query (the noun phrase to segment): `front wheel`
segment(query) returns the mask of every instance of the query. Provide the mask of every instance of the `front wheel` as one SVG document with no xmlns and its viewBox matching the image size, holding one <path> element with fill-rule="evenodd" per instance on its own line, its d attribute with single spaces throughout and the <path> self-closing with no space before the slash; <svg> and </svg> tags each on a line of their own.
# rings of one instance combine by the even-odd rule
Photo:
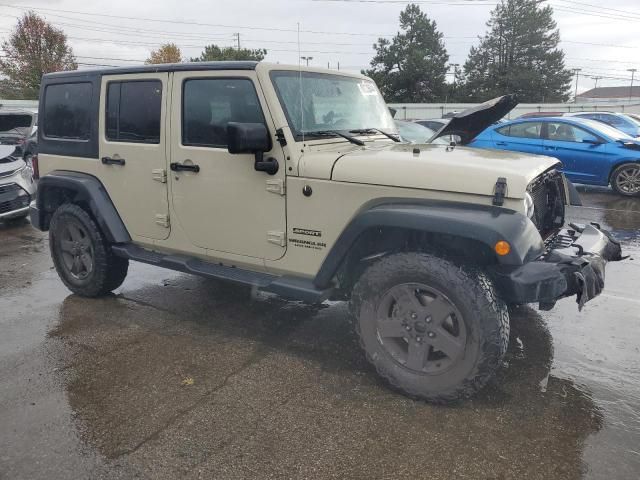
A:
<svg viewBox="0 0 640 480">
<path fill-rule="evenodd" d="M 356 317 L 356 328 L 367 357 L 381 376 L 393 386 L 410 396 L 436 403 L 447 403 L 472 396 L 484 386 L 496 371 L 507 349 L 509 334 L 509 317 L 506 305 L 496 297 L 492 284 L 484 274 L 472 268 L 463 268 L 439 257 L 422 253 L 399 253 L 384 258 L 365 271 L 354 288 L 352 295 L 352 311 Z"/>
<path fill-rule="evenodd" d="M 63 204 L 56 210 L 51 219 L 49 241 L 52 258 L 59 276 L 63 282 L 72 292 L 85 297 L 95 297 L 107 294 L 122 284 L 128 271 L 128 260 L 116 256 L 112 253 L 109 245 L 104 236 L 90 215 L 78 205 L 70 204 Z"/>
<path fill-rule="evenodd" d="M 619 194 L 625 196 L 636 196 L 640 195 L 640 163 L 626 163 L 616 168 L 611 175 L 611 184 L 613 189 Z"/>
</svg>

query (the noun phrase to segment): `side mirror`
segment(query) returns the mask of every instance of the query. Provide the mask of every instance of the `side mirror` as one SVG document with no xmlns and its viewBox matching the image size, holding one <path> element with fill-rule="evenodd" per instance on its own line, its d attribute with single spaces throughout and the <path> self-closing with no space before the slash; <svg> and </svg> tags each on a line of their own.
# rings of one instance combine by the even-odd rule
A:
<svg viewBox="0 0 640 480">
<path fill-rule="evenodd" d="M 271 150 L 271 142 L 268 131 L 265 125 L 261 123 L 247 123 L 229 122 L 227 125 L 227 130 L 228 152 L 232 154 L 253 153 L 255 157 L 254 167 L 256 171 L 263 171 L 273 176 L 279 170 L 279 165 L 276 159 L 272 158 L 264 159 L 264 152 Z"/>
<path fill-rule="evenodd" d="M 604 142 L 594 138 L 586 138 L 582 140 L 582 143 L 591 144 L 589 145 L 595 146 L 602 145 Z"/>
<path fill-rule="evenodd" d="M 270 142 L 269 134 L 265 125 L 260 123 L 247 123 L 229 122 L 227 125 L 228 151 L 233 154 L 250 153 L 255 153 L 269 151 L 271 147 Z"/>
</svg>

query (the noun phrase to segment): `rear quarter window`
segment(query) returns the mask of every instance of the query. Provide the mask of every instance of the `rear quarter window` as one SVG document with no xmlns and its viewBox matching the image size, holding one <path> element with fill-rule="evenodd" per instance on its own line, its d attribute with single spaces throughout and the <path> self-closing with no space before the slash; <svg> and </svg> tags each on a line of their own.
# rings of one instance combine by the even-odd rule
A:
<svg viewBox="0 0 640 480">
<path fill-rule="evenodd" d="M 53 139 L 57 139 L 81 141 L 86 141 L 90 139 L 91 109 L 91 104 L 93 85 L 87 81 L 80 83 L 67 83 L 53 84 L 46 86 L 44 95 L 43 130 L 44 136 Z"/>
</svg>

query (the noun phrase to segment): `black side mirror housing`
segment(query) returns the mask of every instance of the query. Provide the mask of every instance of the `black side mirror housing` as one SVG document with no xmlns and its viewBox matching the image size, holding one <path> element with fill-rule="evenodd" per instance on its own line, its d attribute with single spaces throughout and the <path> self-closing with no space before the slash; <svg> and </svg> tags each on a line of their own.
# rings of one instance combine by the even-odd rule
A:
<svg viewBox="0 0 640 480">
<path fill-rule="evenodd" d="M 270 175 L 274 175 L 278 172 L 279 166 L 278 161 L 274 158 L 270 158 L 264 159 L 264 152 L 271 150 L 271 142 L 268 130 L 264 124 L 260 123 L 247 123 L 229 122 L 227 125 L 227 130 L 228 152 L 232 154 L 252 153 L 255 154 L 254 170 L 265 172 Z"/>
<path fill-rule="evenodd" d="M 233 154 L 265 152 L 271 150 L 271 144 L 269 134 L 265 125 L 261 123 L 247 123 L 229 122 L 227 125 L 228 151 Z"/>
</svg>

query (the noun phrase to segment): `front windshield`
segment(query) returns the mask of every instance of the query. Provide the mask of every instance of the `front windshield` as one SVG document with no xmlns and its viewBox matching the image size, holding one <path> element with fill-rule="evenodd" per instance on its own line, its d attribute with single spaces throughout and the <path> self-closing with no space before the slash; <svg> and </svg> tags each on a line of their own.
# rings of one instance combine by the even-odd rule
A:
<svg viewBox="0 0 640 480">
<path fill-rule="evenodd" d="M 366 79 L 339 75 L 309 72 L 283 71 L 272 71 L 271 77 L 294 136 L 299 140 L 304 134 L 312 137 L 320 132 L 335 131 L 358 133 L 363 130 L 377 129 L 392 133 L 396 132 L 393 120 L 383 99 L 374 83 Z"/>
<path fill-rule="evenodd" d="M 634 138 L 624 132 L 605 123 L 594 120 L 583 119 L 582 122 L 583 122 L 593 129 L 614 140 L 628 140 Z"/>
<path fill-rule="evenodd" d="M 29 128 L 31 125 L 32 116 L 25 114 L 0 114 L 0 133 L 10 133 L 17 132 L 19 133 L 21 129 Z"/>
</svg>

